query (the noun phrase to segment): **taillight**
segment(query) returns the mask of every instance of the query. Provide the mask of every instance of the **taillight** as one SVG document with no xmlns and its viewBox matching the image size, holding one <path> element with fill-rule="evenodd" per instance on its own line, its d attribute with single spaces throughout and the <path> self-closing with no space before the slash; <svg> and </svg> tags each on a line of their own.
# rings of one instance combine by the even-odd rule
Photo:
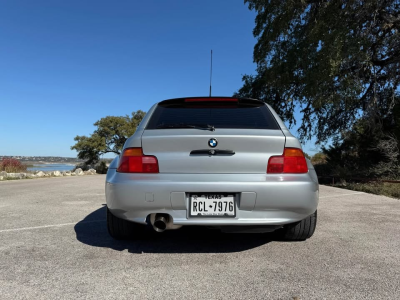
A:
<svg viewBox="0 0 400 300">
<path fill-rule="evenodd" d="M 185 99 L 185 102 L 238 102 L 238 99 L 236 98 L 227 98 L 209 97 L 204 97 L 202 98 L 189 98 Z"/>
<path fill-rule="evenodd" d="M 308 168 L 306 160 L 304 154 L 301 149 L 295 148 L 285 148 L 282 156 L 271 156 L 268 162 L 267 172 L 268 174 L 279 173 L 308 173 Z"/>
<path fill-rule="evenodd" d="M 148 156 L 143 154 L 142 148 L 127 148 L 123 152 L 118 165 L 117 172 L 126 173 L 159 173 L 158 162 L 156 156 Z"/>
</svg>

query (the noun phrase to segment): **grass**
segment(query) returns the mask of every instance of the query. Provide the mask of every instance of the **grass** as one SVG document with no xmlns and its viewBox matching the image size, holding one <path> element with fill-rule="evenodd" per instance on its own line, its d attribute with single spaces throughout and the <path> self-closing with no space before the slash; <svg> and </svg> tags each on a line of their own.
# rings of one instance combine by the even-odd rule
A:
<svg viewBox="0 0 400 300">
<path fill-rule="evenodd" d="M 8 173 L 26 173 L 28 172 L 26 167 L 20 167 L 6 166 L 8 167 L 0 168 L 0 171 L 6 171 Z"/>
<path fill-rule="evenodd" d="M 336 187 L 343 188 L 351 190 L 358 191 L 375 194 L 380 195 L 382 195 L 394 198 L 400 199 L 400 183 L 390 183 L 382 182 L 384 183 L 376 182 L 372 182 L 368 183 L 355 183 L 337 184 L 333 185 Z"/>
</svg>

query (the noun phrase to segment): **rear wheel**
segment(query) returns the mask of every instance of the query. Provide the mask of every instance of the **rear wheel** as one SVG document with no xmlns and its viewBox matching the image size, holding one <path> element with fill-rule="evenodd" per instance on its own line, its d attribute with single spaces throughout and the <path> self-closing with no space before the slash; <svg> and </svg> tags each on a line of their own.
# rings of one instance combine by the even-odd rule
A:
<svg viewBox="0 0 400 300">
<path fill-rule="evenodd" d="M 283 226 L 285 227 L 277 232 L 279 240 L 290 241 L 303 241 L 311 237 L 314 233 L 316 227 L 317 219 L 317 210 L 313 214 L 302 220 L 302 221 L 290 224 Z"/>
<path fill-rule="evenodd" d="M 143 237 L 145 233 L 146 229 L 146 225 L 142 225 L 119 218 L 113 215 L 107 207 L 107 228 L 109 233 L 111 237 L 118 240 L 125 239 Z"/>
</svg>

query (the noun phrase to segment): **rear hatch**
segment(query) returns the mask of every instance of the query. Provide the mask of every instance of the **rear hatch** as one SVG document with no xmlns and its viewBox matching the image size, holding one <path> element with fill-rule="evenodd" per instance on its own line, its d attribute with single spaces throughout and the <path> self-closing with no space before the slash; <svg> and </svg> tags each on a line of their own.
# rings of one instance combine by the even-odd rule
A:
<svg viewBox="0 0 400 300">
<path fill-rule="evenodd" d="M 259 101 L 246 99 L 218 98 L 190 98 L 169 100 L 160 102 L 151 117 L 142 136 L 142 146 L 144 155 L 155 155 L 158 160 L 160 173 L 266 173 L 269 156 L 282 154 L 284 149 L 285 137 L 276 121 L 266 105 Z"/>
</svg>

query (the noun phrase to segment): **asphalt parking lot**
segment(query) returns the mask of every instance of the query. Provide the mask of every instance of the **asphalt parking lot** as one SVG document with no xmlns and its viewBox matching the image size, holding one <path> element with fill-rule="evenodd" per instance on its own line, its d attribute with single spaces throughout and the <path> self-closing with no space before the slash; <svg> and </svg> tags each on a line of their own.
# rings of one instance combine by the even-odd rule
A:
<svg viewBox="0 0 400 300">
<path fill-rule="evenodd" d="M 82 177 L 38 179 L 0 182 L 0 299 L 115 299 L 119 298 L 134 299 L 361 299 L 398 299 L 400 292 L 400 200 L 323 186 L 320 191 L 319 219 L 315 235 L 306 242 L 289 243 L 272 241 L 269 234 L 221 234 L 210 230 L 191 228 L 167 232 L 157 236 L 154 240 L 117 242 L 108 236 L 105 221 L 104 175 Z"/>
</svg>

